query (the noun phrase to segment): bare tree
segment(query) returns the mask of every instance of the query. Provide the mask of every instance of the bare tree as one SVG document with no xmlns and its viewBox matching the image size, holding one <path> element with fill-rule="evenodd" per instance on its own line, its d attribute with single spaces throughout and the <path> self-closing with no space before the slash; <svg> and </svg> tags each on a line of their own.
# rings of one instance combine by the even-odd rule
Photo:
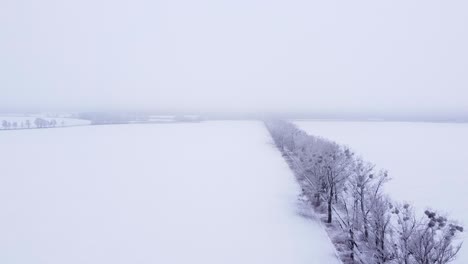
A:
<svg viewBox="0 0 468 264">
<path fill-rule="evenodd" d="M 48 127 L 48 123 L 49 123 L 48 121 L 42 118 L 36 118 L 34 122 L 35 126 L 38 128 L 43 128 Z"/>
<path fill-rule="evenodd" d="M 328 151 L 323 154 L 324 155 L 319 156 L 318 161 L 323 170 L 325 181 L 327 208 L 327 222 L 330 223 L 332 222 L 332 217 L 333 203 L 338 203 L 338 196 L 339 192 L 341 192 L 345 182 L 351 174 L 350 166 L 352 166 L 353 158 L 353 154 L 350 150 L 346 148 L 344 149 L 337 144 L 333 143 L 330 147 Z"/>
<path fill-rule="evenodd" d="M 410 238 L 409 245 L 410 251 L 416 263 L 421 264 L 445 264 L 454 260 L 461 247 L 461 244 L 455 245 L 453 243 L 455 238 L 458 233 L 463 231 L 463 227 L 460 226 L 448 221 L 447 218 L 438 215 L 432 211 L 426 210 L 425 214 L 427 218 L 424 218 L 417 227 Z"/>
<path fill-rule="evenodd" d="M 391 229 L 391 208 L 392 206 L 388 198 L 381 195 L 378 195 L 373 198 L 374 199 L 370 212 L 369 227 L 369 235 L 371 239 L 369 246 L 373 251 L 373 258 L 376 263 L 386 263 L 392 259 L 392 253 L 391 246 L 388 242 L 389 238 L 388 234 L 390 233 Z"/>
<path fill-rule="evenodd" d="M 412 263 L 412 255 L 410 247 L 410 241 L 415 231 L 418 224 L 416 218 L 412 209 L 407 203 L 402 206 L 398 206 L 394 207 L 392 213 L 396 218 L 396 228 L 395 226 L 393 241 L 394 245 L 393 249 L 395 260 L 398 264 L 408 264 Z"/>
<path fill-rule="evenodd" d="M 372 199 L 367 199 L 368 194 L 370 197 L 371 186 L 375 178 L 373 171 L 374 169 L 374 165 L 370 163 L 365 162 L 360 158 L 355 159 L 355 165 L 353 169 L 353 173 L 350 179 L 350 187 L 353 196 L 355 196 L 359 205 L 360 215 L 364 232 L 364 236 L 365 240 L 368 240 L 369 234 L 368 228 L 369 223 L 368 219 L 372 202 Z M 371 194 L 375 196 L 377 194 Z M 379 192 L 378 188 L 376 191 Z"/>
<path fill-rule="evenodd" d="M 360 231 L 359 208 L 359 197 L 357 192 L 354 192 L 353 188 L 348 182 L 347 186 L 343 189 L 343 195 L 341 196 L 342 202 L 342 207 L 344 212 L 344 216 L 342 220 L 348 239 L 349 260 L 354 263 L 356 259 L 356 250 L 359 250 L 358 240 L 358 236 Z"/>
</svg>

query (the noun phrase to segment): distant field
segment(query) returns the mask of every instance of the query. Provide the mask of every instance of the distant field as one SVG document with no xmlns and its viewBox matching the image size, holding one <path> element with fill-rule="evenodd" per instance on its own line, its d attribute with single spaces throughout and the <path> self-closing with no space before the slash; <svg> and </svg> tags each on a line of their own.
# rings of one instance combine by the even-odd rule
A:
<svg viewBox="0 0 468 264">
<path fill-rule="evenodd" d="M 161 263 L 170 264 L 196 263 L 205 264 L 282 264 L 339 263 L 334 256 L 334 249 L 319 223 L 297 215 L 297 195 L 301 192 L 292 173 L 279 152 L 272 144 L 269 134 L 260 122 L 204 122 L 157 125 L 114 125 L 77 127 L 66 129 L 43 129 L 8 131 L 0 132 L 0 157 L 2 168 L 0 175 L 0 263 L 97 264 Z"/>
<path fill-rule="evenodd" d="M 349 146 L 368 161 L 372 161 L 380 168 L 388 169 L 392 180 L 388 183 L 387 191 L 394 199 L 410 201 L 422 209 L 428 207 L 445 212 L 468 227 L 468 204 L 466 200 L 468 196 L 468 124 L 388 122 L 345 122 L 323 121 L 296 121 L 295 125 L 311 134 L 324 137 Z M 465 245 L 456 263 L 468 263 L 468 245 Z"/>
</svg>

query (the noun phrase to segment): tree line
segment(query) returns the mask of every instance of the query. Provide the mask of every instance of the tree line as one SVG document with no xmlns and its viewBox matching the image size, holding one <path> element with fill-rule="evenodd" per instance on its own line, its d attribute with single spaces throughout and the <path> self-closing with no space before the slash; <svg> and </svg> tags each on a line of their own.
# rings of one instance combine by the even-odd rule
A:
<svg viewBox="0 0 468 264">
<path fill-rule="evenodd" d="M 383 193 L 383 187 L 390 179 L 386 170 L 376 170 L 375 165 L 362 159 L 347 147 L 323 138 L 310 135 L 288 122 L 280 120 L 269 120 L 265 123 L 277 147 L 282 153 L 295 173 L 302 188 L 302 194 L 316 212 L 323 216 L 328 232 L 344 263 L 413 264 L 445 264 L 454 260 L 461 247 L 458 236 L 463 231 L 463 227 L 434 211 L 428 209 L 422 214 L 416 213 L 414 207 L 408 203 L 397 203 Z"/>
<path fill-rule="evenodd" d="M 32 123 L 29 119 L 24 121 L 19 122 L 17 121 L 11 121 L 3 120 L 1 126 L 4 130 L 11 129 L 20 129 L 41 128 L 51 128 L 55 127 L 59 124 L 58 123 L 55 119 L 49 120 L 48 120 L 41 118 L 36 118 Z M 61 125 L 63 126 L 66 124 L 62 120 Z"/>
</svg>

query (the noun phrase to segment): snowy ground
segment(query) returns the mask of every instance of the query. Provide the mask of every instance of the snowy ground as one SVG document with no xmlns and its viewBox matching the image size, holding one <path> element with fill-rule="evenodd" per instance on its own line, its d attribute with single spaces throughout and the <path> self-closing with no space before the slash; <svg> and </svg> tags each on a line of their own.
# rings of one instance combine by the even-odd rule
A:
<svg viewBox="0 0 468 264">
<path fill-rule="evenodd" d="M 70 264 L 95 263 L 144 263 L 257 264 L 266 263 L 337 264 L 332 246 L 319 222 L 303 218 L 296 213 L 296 202 L 299 189 L 291 172 L 279 152 L 273 146 L 266 130 L 260 122 L 206 122 L 183 124 L 93 126 L 53 129 L 5 131 L 0 134 L 0 158 L 2 165 L 0 176 L 0 263 Z"/>
<path fill-rule="evenodd" d="M 327 138 L 349 146 L 366 159 L 375 163 L 378 167 L 388 169 L 393 181 L 388 182 L 387 191 L 394 199 L 411 201 L 420 208 L 432 208 L 446 213 L 458 220 L 468 228 L 468 124 L 426 123 L 370 122 L 343 122 L 321 121 L 296 121 L 297 125 L 309 133 Z M 456 263 L 468 263 L 468 244 L 463 247 L 460 255 Z M 465 240 L 468 239 L 465 231 Z"/>
</svg>

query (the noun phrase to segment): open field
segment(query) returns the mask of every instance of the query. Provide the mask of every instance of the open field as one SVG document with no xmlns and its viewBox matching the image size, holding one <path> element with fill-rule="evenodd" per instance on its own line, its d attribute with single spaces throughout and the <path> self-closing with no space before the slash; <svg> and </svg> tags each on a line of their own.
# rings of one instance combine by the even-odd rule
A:
<svg viewBox="0 0 468 264">
<path fill-rule="evenodd" d="M 0 175 L 0 263 L 70 264 L 95 263 L 202 263 L 245 264 L 274 263 L 283 264 L 338 263 L 334 256 L 334 250 L 320 224 L 297 215 L 297 196 L 300 191 L 292 173 L 278 151 L 273 147 L 268 133 L 260 122 L 206 122 L 185 124 L 90 126 L 56 129 L 6 131 L 0 134 L 0 157 L 2 168 Z"/>
</svg>

